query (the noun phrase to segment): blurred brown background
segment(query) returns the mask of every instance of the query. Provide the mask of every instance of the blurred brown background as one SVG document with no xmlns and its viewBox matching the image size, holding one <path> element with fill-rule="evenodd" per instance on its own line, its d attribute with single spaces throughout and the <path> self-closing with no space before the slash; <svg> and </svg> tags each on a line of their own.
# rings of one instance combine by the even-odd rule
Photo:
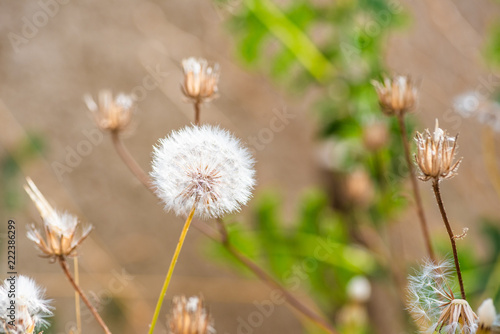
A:
<svg viewBox="0 0 500 334">
<path fill-rule="evenodd" d="M 85 290 L 102 296 L 117 295 L 116 306 L 125 311 L 126 317 L 110 325 L 115 333 L 145 333 L 182 225 L 181 219 L 163 212 L 161 204 L 133 177 L 115 153 L 107 134 L 99 135 L 82 99 L 84 93 L 96 94 L 100 89 L 108 88 L 116 92 L 135 93 L 140 101 L 134 130 L 124 141 L 145 171 L 149 169 L 152 147 L 158 139 L 192 121 L 192 106 L 184 102 L 179 88 L 182 80 L 181 59 L 190 56 L 202 56 L 221 64 L 220 97 L 202 110 L 202 121 L 226 127 L 252 146 L 251 138 L 270 125 L 271 120 L 284 110 L 294 115 L 284 129 L 256 150 L 258 185 L 255 196 L 265 189 L 279 189 L 286 204 L 285 217 L 292 217 L 302 190 L 321 184 L 315 137 L 314 114 L 311 107 L 314 91 L 299 97 L 290 96 L 259 73 L 246 71 L 234 58 L 234 45 L 229 32 L 224 27 L 224 18 L 231 15 L 232 5 L 217 7 L 210 1 L 76 1 L 42 2 L 53 5 L 45 8 L 37 1 L 0 1 L 0 155 L 12 151 L 28 133 L 41 134 L 47 143 L 43 156 L 23 165 L 21 170 L 33 179 L 48 199 L 56 206 L 78 214 L 81 219 L 94 225 L 96 229 L 81 250 L 81 282 Z M 453 134 L 460 131 L 460 155 L 465 157 L 458 177 L 442 186 L 450 216 L 455 226 L 472 228 L 479 215 L 500 218 L 499 202 L 488 178 L 481 155 L 480 124 L 472 120 L 465 120 L 450 111 L 453 97 L 467 90 L 499 88 L 500 75 L 487 67 L 480 55 L 490 24 L 500 17 L 499 6 L 489 1 L 402 1 L 413 18 L 409 28 L 393 34 L 388 42 L 386 62 L 393 71 L 414 74 L 421 79 L 421 98 L 417 118 L 423 128 L 432 126 L 436 117 Z M 252 302 L 268 299 L 269 289 L 252 277 L 243 278 L 211 260 L 203 251 L 208 240 L 193 228 L 182 252 L 167 299 L 176 294 L 203 294 L 214 316 L 218 333 L 237 333 L 238 317 L 246 318 L 256 309 Z M 26 224 L 40 220 L 33 206 L 23 194 L 26 210 L 2 213 L 3 219 L 14 218 L 18 226 L 18 271 L 33 277 L 45 287 L 56 308 L 57 325 L 45 333 L 63 333 L 74 318 L 72 290 L 57 266 L 37 257 L 37 251 L 24 236 Z M 422 246 L 413 209 L 400 219 L 405 228 L 394 231 L 408 260 L 419 256 Z M 301 333 L 300 323 L 286 306 L 279 306 L 255 333 Z M 95 141 L 88 154 L 63 173 L 53 166 L 64 164 L 73 150 L 83 149 L 88 133 Z M 432 228 L 437 233 L 443 233 L 430 191 L 421 183 L 424 201 Z M 93 320 L 84 319 L 84 332 L 99 332 Z M 40 26 L 30 30 L 27 20 Z M 248 215 L 251 210 L 246 207 L 240 215 Z"/>
</svg>

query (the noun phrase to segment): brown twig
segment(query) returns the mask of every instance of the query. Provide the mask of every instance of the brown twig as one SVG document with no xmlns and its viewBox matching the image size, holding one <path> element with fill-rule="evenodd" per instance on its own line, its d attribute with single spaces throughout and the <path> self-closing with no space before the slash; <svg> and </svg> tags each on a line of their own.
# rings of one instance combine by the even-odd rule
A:
<svg viewBox="0 0 500 334">
<path fill-rule="evenodd" d="M 452 248 L 455 266 L 456 268 L 457 276 L 459 283 L 462 297 L 465 301 L 466 296 L 463 284 L 462 276 L 458 259 L 458 254 L 457 252 L 455 238 L 453 232 L 449 223 L 447 215 L 444 206 L 441 196 L 439 186 L 439 180 L 435 179 L 433 181 L 433 188 L 435 195 L 442 217 L 444 223 L 449 236 Z"/>
<path fill-rule="evenodd" d="M 67 277 L 71 284 L 75 290 L 79 295 L 90 311 L 99 324 L 103 329 L 106 334 L 112 334 L 103 320 L 100 316 L 97 311 L 92 305 L 78 285 L 73 278 L 70 272 L 64 256 L 59 256 L 58 259 L 63 271 Z"/>
<path fill-rule="evenodd" d="M 197 100 L 193 103 L 195 112 L 195 120 L 194 124 L 197 125 L 201 124 L 200 123 L 200 108 L 201 102 Z"/>
<path fill-rule="evenodd" d="M 401 133 L 406 161 L 410 172 L 410 177 L 415 198 L 417 215 L 418 215 L 427 250 L 428 255 L 433 262 L 435 257 L 425 216 L 422 203 L 415 172 L 411 158 L 410 150 L 408 140 L 408 136 L 406 127 L 404 119 L 404 113 L 400 111 L 397 113 L 397 117 Z"/>
<path fill-rule="evenodd" d="M 121 140 L 118 131 L 112 131 L 111 134 L 112 140 L 116 151 L 125 164 L 134 175 L 143 185 L 154 193 L 152 183 L 149 177 L 138 164 L 134 158 L 131 155 Z"/>
<path fill-rule="evenodd" d="M 271 276 L 267 273 L 253 261 L 245 256 L 230 244 L 228 232 L 222 219 L 218 217 L 217 222 L 221 235 L 221 239 L 216 241 L 220 242 L 230 254 L 251 271 L 262 281 L 272 288 L 280 291 L 286 299 L 287 303 L 312 321 L 330 333 L 334 334 L 338 333 L 331 325 L 315 312 L 309 308 L 296 298 Z"/>
</svg>

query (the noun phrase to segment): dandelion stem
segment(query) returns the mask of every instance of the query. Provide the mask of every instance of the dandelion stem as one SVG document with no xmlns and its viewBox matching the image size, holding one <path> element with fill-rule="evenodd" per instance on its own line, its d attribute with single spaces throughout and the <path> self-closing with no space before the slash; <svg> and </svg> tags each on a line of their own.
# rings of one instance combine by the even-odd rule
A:
<svg viewBox="0 0 500 334">
<path fill-rule="evenodd" d="M 251 271 L 262 281 L 272 288 L 280 291 L 286 299 L 287 303 L 329 333 L 336 334 L 336 330 L 318 314 L 309 308 L 296 298 L 271 276 L 267 273 L 258 265 L 250 259 L 245 256 L 230 244 L 228 232 L 222 219 L 218 217 L 217 222 L 222 238 L 220 241 L 229 253 Z"/>
<path fill-rule="evenodd" d="M 446 227 L 450 240 L 452 248 L 455 266 L 460 287 L 462 299 L 466 300 L 466 296 L 463 284 L 462 276 L 458 259 L 458 255 L 456 247 L 456 244 L 453 232 L 450 225 L 444 206 L 441 196 L 439 185 L 439 180 L 435 179 L 433 181 L 433 188 L 435 195 L 442 217 L 444 223 Z"/>
<path fill-rule="evenodd" d="M 400 111 L 396 113 L 399 124 L 404 149 L 405 157 L 408 167 L 410 173 L 410 177 L 416 205 L 416 209 L 419 219 L 427 250 L 428 255 L 430 259 L 434 261 L 435 257 L 430 237 L 421 199 L 416 176 L 413 164 L 411 160 L 410 150 L 408 140 L 408 135 L 404 119 L 404 113 Z"/>
<path fill-rule="evenodd" d="M 140 182 L 148 189 L 152 190 L 152 185 L 151 181 L 149 177 L 137 163 L 123 144 L 119 136 L 119 132 L 116 131 L 111 132 L 112 139 L 115 149 L 120 157 L 129 169 Z"/>
<path fill-rule="evenodd" d="M 161 308 L 164 299 L 178 258 L 184 242 L 195 212 L 195 207 L 194 205 L 185 223 L 180 237 L 173 256 L 166 276 L 165 281 L 160 294 L 159 297 L 150 327 L 149 334 L 153 333 Z"/>
<path fill-rule="evenodd" d="M 195 112 L 195 119 L 194 123 L 195 125 L 199 125 L 200 123 L 200 105 L 202 104 L 198 100 L 193 103 Z"/>
<path fill-rule="evenodd" d="M 76 318 L 77 328 L 78 334 L 82 333 L 81 323 L 81 319 L 80 300 L 79 295 L 77 291 L 75 291 L 75 308 Z M 78 286 L 79 284 L 79 267 L 78 258 L 76 255 L 74 258 L 74 276 L 75 282 Z"/>
<path fill-rule="evenodd" d="M 66 261 L 64 256 L 59 256 L 58 259 L 63 271 L 67 277 L 71 284 L 75 290 L 79 295 L 90 311 L 99 324 L 103 329 L 106 334 L 112 334 L 103 320 L 100 316 L 97 311 L 87 298 L 79 286 L 75 281 L 70 272 Z"/>
</svg>

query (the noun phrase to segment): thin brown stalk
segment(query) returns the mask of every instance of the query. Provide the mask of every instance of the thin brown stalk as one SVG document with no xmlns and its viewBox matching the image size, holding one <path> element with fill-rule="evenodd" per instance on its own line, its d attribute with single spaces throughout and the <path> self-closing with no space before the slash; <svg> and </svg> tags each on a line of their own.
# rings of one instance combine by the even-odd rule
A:
<svg viewBox="0 0 500 334">
<path fill-rule="evenodd" d="M 282 292 L 288 304 L 294 308 L 319 326 L 323 328 L 331 334 L 337 334 L 337 331 L 327 322 L 323 318 L 303 304 L 254 262 L 246 257 L 230 244 L 227 231 L 222 220 L 221 219 L 218 223 L 220 237 L 216 235 L 215 231 L 209 227 L 206 223 L 199 221 L 193 221 L 193 226 L 214 241 L 222 244 L 230 254 L 234 257 L 243 265 L 256 275 L 258 278 L 271 287 L 277 289 Z M 133 172 L 133 173 L 139 180 L 139 175 L 144 175 L 144 183 L 142 179 L 141 181 L 151 192 L 156 197 L 154 190 L 150 185 L 153 184 L 142 168 L 139 173 Z M 131 166 L 137 166 L 140 170 L 140 168 L 133 158 L 118 139 L 119 143 L 126 150 L 128 159 L 126 159 L 120 154 L 124 163 L 132 170 Z M 118 149 L 116 145 L 114 147 Z"/>
<path fill-rule="evenodd" d="M 195 120 L 194 124 L 197 125 L 201 124 L 200 123 L 200 108 L 201 104 L 198 100 L 193 103 L 195 112 Z"/>
<path fill-rule="evenodd" d="M 286 299 L 287 303 L 329 333 L 335 334 L 338 332 L 329 323 L 315 312 L 309 308 L 296 298 L 271 276 L 263 270 L 263 269 L 250 259 L 245 256 L 230 244 L 229 236 L 224 223 L 222 219 L 218 217 L 217 221 L 220 233 L 222 238 L 218 241 L 225 247 L 227 251 L 248 269 L 254 273 L 259 279 L 272 288 L 280 291 Z"/>
<path fill-rule="evenodd" d="M 434 261 L 435 257 L 427 224 L 424 212 L 420 194 L 418 186 L 417 179 L 414 167 L 411 158 L 410 150 L 408 140 L 408 136 L 406 127 L 404 119 L 404 112 L 398 112 L 397 117 L 399 124 L 404 149 L 405 157 L 409 171 L 410 171 L 410 177 L 416 205 L 416 209 L 419 219 L 426 246 L 427 252 L 430 259 Z"/>
<path fill-rule="evenodd" d="M 147 188 L 152 191 L 153 191 L 152 183 L 149 177 L 139 165 L 136 161 L 131 155 L 121 140 L 118 131 L 112 131 L 111 134 L 112 139 L 115 149 L 122 160 L 129 169 L 140 182 Z"/>
<path fill-rule="evenodd" d="M 111 332 L 92 304 L 90 302 L 85 295 L 73 278 L 70 272 L 64 256 L 59 256 L 58 259 L 64 273 L 68 279 L 75 290 L 79 295 L 90 311 L 99 324 L 103 329 L 106 334 L 111 334 Z"/>
<path fill-rule="evenodd" d="M 466 296 L 463 284 L 462 276 L 458 259 L 458 255 L 456 247 L 455 237 L 451 228 L 444 206 L 441 196 L 439 185 L 439 180 L 435 179 L 433 181 L 433 188 L 435 195 L 442 217 L 444 223 L 449 236 L 452 248 L 455 266 L 460 287 L 462 299 L 466 300 Z"/>
</svg>

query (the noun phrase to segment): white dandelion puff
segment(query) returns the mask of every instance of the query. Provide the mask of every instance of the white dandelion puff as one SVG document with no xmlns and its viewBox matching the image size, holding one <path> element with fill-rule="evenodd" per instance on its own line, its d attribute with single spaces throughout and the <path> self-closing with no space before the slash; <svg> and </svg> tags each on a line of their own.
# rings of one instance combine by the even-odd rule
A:
<svg viewBox="0 0 500 334">
<path fill-rule="evenodd" d="M 436 331 L 441 333 L 452 334 L 458 333 L 471 334 L 476 332 L 477 328 L 477 316 L 472 310 L 467 301 L 463 299 L 456 299 L 454 291 L 450 283 L 453 277 L 452 272 L 453 265 L 447 260 L 437 263 L 428 261 L 423 264 L 421 270 L 414 275 L 409 277 L 408 295 L 409 309 L 412 316 L 419 327 L 422 333 L 433 333 Z"/>
<path fill-rule="evenodd" d="M 254 161 L 248 150 L 241 145 L 240 141 L 231 135 L 228 131 L 208 125 L 200 126 L 189 126 L 177 131 L 173 131 L 169 136 L 160 140 L 153 153 L 152 170 L 151 174 L 158 195 L 164 203 L 166 210 L 175 212 L 178 216 L 187 216 L 194 206 L 196 216 L 203 218 L 217 218 L 232 212 L 239 211 L 242 205 L 246 204 L 251 196 L 255 181 Z"/>
<path fill-rule="evenodd" d="M 35 328 L 43 327 L 49 325 L 45 318 L 52 315 L 51 309 L 54 308 L 50 305 L 50 300 L 45 299 L 45 290 L 37 285 L 33 279 L 22 275 L 17 277 L 13 276 L 5 280 L 2 286 L 0 286 L 0 317 L 1 327 L 9 332 L 26 333 L 33 333 Z M 15 304 L 15 314 L 8 306 Z"/>
</svg>

